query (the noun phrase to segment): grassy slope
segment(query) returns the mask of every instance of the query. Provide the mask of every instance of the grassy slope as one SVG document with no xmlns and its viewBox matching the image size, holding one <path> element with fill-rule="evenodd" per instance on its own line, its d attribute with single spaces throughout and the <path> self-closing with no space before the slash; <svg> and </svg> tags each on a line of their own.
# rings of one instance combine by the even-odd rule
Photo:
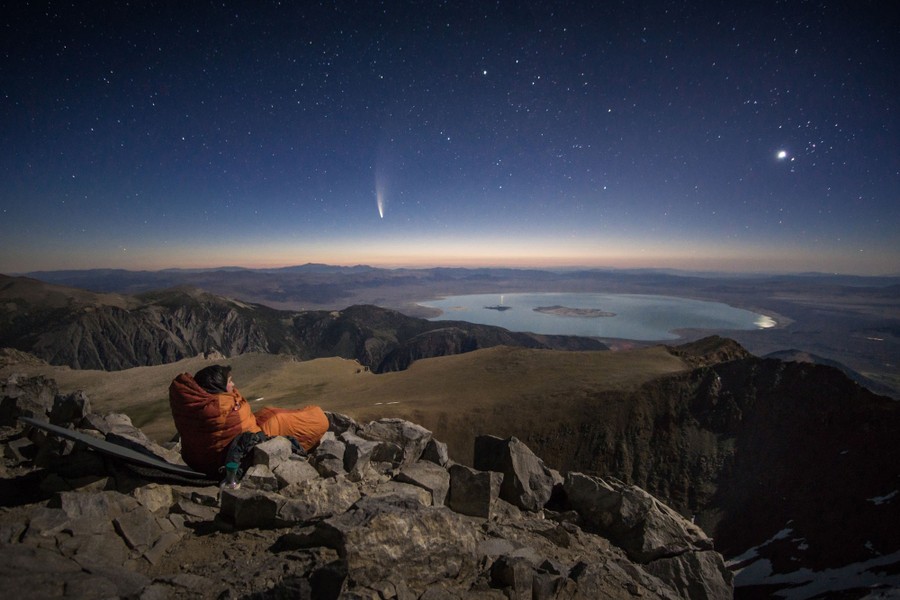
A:
<svg viewBox="0 0 900 600">
<path fill-rule="evenodd" d="M 688 366 L 661 347 L 618 352 L 568 352 L 500 347 L 465 354 L 417 361 L 408 371 L 376 375 L 361 368 L 355 361 L 333 358 L 301 362 L 280 356 L 252 354 L 216 361 L 194 358 L 167 365 L 137 368 L 119 372 L 77 371 L 62 367 L 21 364 L 0 368 L 0 378 L 12 372 L 44 374 L 57 380 L 62 393 L 82 389 L 89 395 L 95 412 L 125 412 L 154 439 L 165 442 L 176 432 L 168 409 L 167 386 L 178 373 L 195 371 L 211 363 L 231 363 L 237 385 L 248 399 L 263 397 L 258 406 L 297 407 L 313 403 L 364 421 L 385 417 L 399 417 L 414 421 L 433 431 L 437 438 L 448 443 L 454 459 L 470 463 L 473 436 L 486 433 L 505 437 L 513 435 L 524 439 L 550 431 L 564 432 L 590 418 L 618 419 L 623 413 L 615 409 L 624 393 L 658 376 L 685 370 Z"/>
</svg>

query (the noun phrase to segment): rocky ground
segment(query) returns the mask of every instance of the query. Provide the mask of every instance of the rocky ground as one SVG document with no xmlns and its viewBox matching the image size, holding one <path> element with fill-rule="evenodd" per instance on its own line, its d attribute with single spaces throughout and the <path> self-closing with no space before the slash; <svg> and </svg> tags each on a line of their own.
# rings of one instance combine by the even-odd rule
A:
<svg viewBox="0 0 900 600">
<path fill-rule="evenodd" d="M 296 456 L 282 437 L 258 445 L 246 459 L 240 488 L 223 490 L 215 482 L 176 480 L 159 471 L 133 467 L 72 442 L 57 439 L 18 421 L 18 416 L 34 416 L 102 438 L 132 445 L 171 461 L 177 461 L 177 449 L 154 444 L 122 414 L 93 414 L 85 394 L 59 395 L 46 379 L 13 378 L 5 382 L 0 397 L 0 581 L 5 592 L 17 598 L 404 598 L 720 598 L 732 596 L 732 577 L 708 536 L 640 488 L 613 479 L 553 471 L 516 438 L 478 437 L 473 468 L 455 463 L 428 430 L 406 420 L 386 419 L 360 424 L 340 414 L 331 414 L 332 429 L 309 457 Z"/>
</svg>

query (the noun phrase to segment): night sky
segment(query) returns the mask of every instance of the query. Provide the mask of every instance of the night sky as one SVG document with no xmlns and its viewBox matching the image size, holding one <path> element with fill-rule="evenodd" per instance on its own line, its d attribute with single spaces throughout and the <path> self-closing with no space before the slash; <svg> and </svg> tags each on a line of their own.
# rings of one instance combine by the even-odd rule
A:
<svg viewBox="0 0 900 600">
<path fill-rule="evenodd" d="M 655 267 L 739 271 L 900 274 L 900 23 L 894 2 L 735 2 L 718 2 L 130 2 L 4 2 L 0 35 L 0 272 L 105 267 L 136 269 L 227 266 L 268 267 L 316 262 L 381 266 L 522 266 Z"/>
</svg>

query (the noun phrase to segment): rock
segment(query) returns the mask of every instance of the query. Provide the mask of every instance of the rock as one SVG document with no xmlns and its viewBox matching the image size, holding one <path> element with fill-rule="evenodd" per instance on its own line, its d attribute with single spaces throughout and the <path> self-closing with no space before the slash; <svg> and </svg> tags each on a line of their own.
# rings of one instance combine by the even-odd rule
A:
<svg viewBox="0 0 900 600">
<path fill-rule="evenodd" d="M 134 489 L 132 493 L 133 497 L 143 506 L 147 508 L 151 513 L 171 507 L 174 501 L 173 494 L 171 486 L 152 483 Z"/>
<path fill-rule="evenodd" d="M 500 472 L 478 471 L 462 465 L 456 464 L 449 469 L 450 481 L 449 496 L 447 506 L 454 511 L 466 515 L 484 518 L 491 518 L 495 502 L 498 498 L 503 476 Z"/>
<path fill-rule="evenodd" d="M 253 464 L 247 470 L 242 479 L 242 484 L 254 489 L 256 489 L 275 492 L 279 487 L 279 481 L 267 464 Z"/>
<path fill-rule="evenodd" d="M 552 472 L 526 445 L 514 437 L 504 440 L 494 436 L 478 436 L 475 441 L 474 460 L 474 467 L 479 470 L 501 472 L 504 476 L 500 491 L 501 498 L 522 509 L 534 512 L 540 511 L 550 498 L 555 482 Z"/>
<path fill-rule="evenodd" d="M 357 487 L 343 478 L 338 477 L 325 480 L 321 479 L 302 482 L 285 488 L 281 495 L 268 491 L 242 488 L 222 491 L 220 516 L 238 529 L 286 527 L 343 512 L 359 499 L 360 495 Z"/>
<path fill-rule="evenodd" d="M 332 477 L 346 473 L 344 466 L 344 459 L 345 447 L 344 443 L 336 439 L 333 432 L 329 431 L 324 435 L 319 444 L 314 450 L 310 458 L 310 463 L 322 477 Z"/>
<path fill-rule="evenodd" d="M 349 432 L 343 432 L 340 437 L 345 446 L 343 467 L 349 473 L 354 474 L 356 480 L 361 479 L 360 475 L 369 463 L 376 448 L 379 444 L 379 442 L 367 440 Z"/>
<path fill-rule="evenodd" d="M 292 454 L 292 445 L 289 439 L 283 436 L 276 436 L 253 447 L 252 452 L 252 465 L 264 465 L 272 469 L 279 464 L 289 459 Z"/>
<path fill-rule="evenodd" d="M 329 431 L 338 436 L 346 432 L 356 434 L 360 428 L 360 425 L 352 418 L 344 414 L 325 411 L 326 416 L 329 421 Z"/>
<path fill-rule="evenodd" d="M 661 558 L 653 561 L 645 566 L 646 570 L 665 582 L 679 593 L 681 597 L 693 600 L 715 600 L 732 596 L 734 574 L 726 567 L 722 556 L 716 552 L 709 551 L 686 552 L 674 557 Z"/>
<path fill-rule="evenodd" d="M 426 446 L 422 454 L 422 459 L 436 464 L 442 467 L 448 467 L 450 460 L 447 445 L 444 443 L 434 439 L 431 439 Z"/>
<path fill-rule="evenodd" d="M 387 502 L 398 503 L 402 505 L 411 501 L 417 503 L 422 506 L 433 506 L 433 497 L 430 492 L 418 486 L 391 480 L 378 485 L 376 489 L 365 496 L 368 498 L 376 498 L 385 500 Z"/>
<path fill-rule="evenodd" d="M 671 556 L 685 552 L 712 549 L 712 542 L 699 527 L 691 523 L 641 489 L 613 480 L 607 480 L 576 473 L 568 473 L 563 486 L 569 507 L 579 513 L 587 529 L 601 534 L 626 551 L 631 559 L 640 563 L 646 563 L 664 556 Z"/>
<path fill-rule="evenodd" d="M 336 549 L 346 567 L 347 577 L 350 587 L 369 587 L 384 581 L 403 581 L 417 597 L 427 588 L 438 583 L 452 583 L 465 589 L 475 578 L 476 567 L 475 556 L 476 540 L 473 529 L 462 518 L 445 508 L 435 507 L 422 507 L 411 509 L 376 499 L 363 499 L 345 513 L 329 519 L 317 525 L 310 540 Z"/>
<path fill-rule="evenodd" d="M 47 420 L 57 394 L 58 389 L 55 381 L 42 376 L 27 378 L 12 375 L 4 382 L 0 394 L 0 425 L 7 426 L 16 426 L 18 416 L 27 416 Z"/>
<path fill-rule="evenodd" d="M 360 498 L 359 488 L 344 477 L 339 476 L 325 479 L 320 478 L 307 480 L 288 486 L 282 490 L 282 494 L 293 502 L 293 507 L 301 507 L 304 516 L 302 520 L 306 520 L 328 516 L 344 512 Z"/>
<path fill-rule="evenodd" d="M 450 476 L 447 470 L 433 463 L 424 461 L 418 461 L 402 468 L 395 478 L 399 482 L 411 484 L 422 488 L 431 493 L 433 505 L 438 506 L 443 505 L 449 491 L 450 481 Z"/>
<path fill-rule="evenodd" d="M 162 529 L 150 511 L 141 505 L 133 510 L 114 519 L 113 524 L 116 530 L 130 548 L 142 554 L 153 546 L 163 533 Z"/>
<path fill-rule="evenodd" d="M 311 480 L 320 477 L 317 471 L 306 459 L 290 459 L 279 464 L 272 470 L 278 482 L 279 489 L 285 487 L 298 483 Z"/>
<path fill-rule="evenodd" d="M 90 400 L 84 391 L 78 391 L 67 395 L 61 395 L 57 394 L 54 398 L 53 404 L 49 414 L 50 422 L 54 424 L 62 426 L 71 425 L 77 425 L 87 415 L 91 413 L 91 407 Z"/>
<path fill-rule="evenodd" d="M 419 459 L 427 444 L 432 438 L 432 433 L 423 427 L 401 419 L 391 418 L 386 418 L 366 424 L 359 432 L 360 436 L 369 440 L 393 443 L 403 451 L 398 466 L 409 464 Z"/>
</svg>

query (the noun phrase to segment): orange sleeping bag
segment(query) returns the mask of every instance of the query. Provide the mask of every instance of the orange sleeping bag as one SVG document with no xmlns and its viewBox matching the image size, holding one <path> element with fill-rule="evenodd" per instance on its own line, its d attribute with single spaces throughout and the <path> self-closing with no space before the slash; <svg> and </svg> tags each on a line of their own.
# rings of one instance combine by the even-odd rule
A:
<svg viewBox="0 0 900 600">
<path fill-rule="evenodd" d="M 255 414 L 257 423 L 263 432 L 269 436 L 292 436 L 302 445 L 305 450 L 309 451 L 318 444 L 321 438 L 329 430 L 329 420 L 321 408 L 317 406 L 307 406 L 300 409 L 263 408 Z"/>
<path fill-rule="evenodd" d="M 308 451 L 315 447 L 329 427 L 329 420 L 319 406 L 309 406 L 299 409 L 264 408 L 255 414 L 251 411 L 247 401 L 236 388 L 231 392 L 212 394 L 200 387 L 189 373 L 182 373 L 172 382 L 169 389 L 170 406 L 182 446 L 181 454 L 188 466 L 213 478 L 217 477 L 224 463 L 229 445 L 234 438 L 244 432 L 262 432 L 269 436 L 292 436 Z"/>
<path fill-rule="evenodd" d="M 238 435 L 246 431 L 251 432 L 261 431 L 247 402 L 236 388 L 231 392 L 212 394 L 200 387 L 189 373 L 183 373 L 174 379 L 169 388 L 170 405 L 177 430 L 181 437 L 182 457 L 190 467 L 213 478 L 217 477 L 219 468 L 223 465 L 229 444 Z"/>
</svg>

